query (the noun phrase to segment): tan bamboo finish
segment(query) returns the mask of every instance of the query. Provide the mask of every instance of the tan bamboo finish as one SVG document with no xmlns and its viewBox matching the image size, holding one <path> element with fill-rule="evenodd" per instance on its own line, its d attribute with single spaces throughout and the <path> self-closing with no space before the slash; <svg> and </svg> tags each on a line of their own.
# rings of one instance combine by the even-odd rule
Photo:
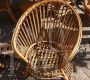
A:
<svg viewBox="0 0 90 80">
<path fill-rule="evenodd" d="M 45 70 L 43 66 L 46 65 L 48 69 L 51 69 L 55 67 L 55 65 L 58 65 L 58 69 L 61 70 L 62 73 L 66 75 L 64 72 L 63 69 L 69 61 L 71 61 L 75 55 L 80 44 L 82 32 L 82 26 L 81 21 L 79 16 L 73 8 L 68 4 L 59 0 L 44 0 L 46 1 L 39 2 L 30 7 L 21 17 L 18 22 L 15 29 L 12 40 L 12 44 L 15 51 L 25 62 L 30 64 L 31 70 L 32 68 L 34 69 L 38 68 L 38 70 L 42 77 L 42 70 L 41 73 L 39 69 L 41 69 Z M 48 54 L 47 55 L 47 50 L 49 51 Z M 66 80 L 67 80 L 68 77 L 66 76 Z M 52 52 L 50 52 L 51 49 Z M 37 61 L 41 60 L 40 61 L 40 62 Z M 39 62 L 40 64 L 40 65 L 38 64 Z M 38 67 L 39 65 L 40 67 Z M 54 50 L 56 51 L 53 51 Z"/>
</svg>

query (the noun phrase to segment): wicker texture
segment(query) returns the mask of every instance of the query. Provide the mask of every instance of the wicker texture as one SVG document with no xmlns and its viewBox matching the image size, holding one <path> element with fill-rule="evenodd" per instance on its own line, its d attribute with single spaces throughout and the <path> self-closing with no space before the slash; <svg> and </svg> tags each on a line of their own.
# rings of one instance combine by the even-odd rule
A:
<svg viewBox="0 0 90 80">
<path fill-rule="evenodd" d="M 81 38 L 81 23 L 80 19 L 78 15 L 72 7 L 68 4 L 61 2 L 58 0 L 47 0 L 49 1 L 44 1 L 37 3 L 28 9 L 22 16 L 18 22 L 15 30 L 13 36 L 13 47 L 17 54 L 30 65 L 30 69 L 34 72 L 31 73 L 35 75 L 36 72 L 38 72 L 43 75 L 44 73 L 49 71 L 56 70 L 56 66 L 57 68 L 57 70 L 61 70 L 61 73 L 65 74 L 64 73 L 62 69 L 66 66 L 66 64 L 70 61 L 71 61 L 75 54 L 79 46 Z M 69 66 L 67 69 L 68 70 Z M 66 80 L 68 80 L 67 78 Z"/>
<path fill-rule="evenodd" d="M 28 76 L 30 75 L 40 80 L 62 80 L 60 79 L 70 80 L 71 79 L 71 75 L 73 71 L 73 64 L 70 62 L 67 64 L 66 65 L 63 69 L 62 67 L 62 70 L 58 69 L 50 71 L 51 70 L 45 71 L 41 71 L 43 72 L 33 70 L 32 68 L 31 70 L 31 65 L 28 65 L 27 70 L 27 71 L 29 75 Z"/>
</svg>

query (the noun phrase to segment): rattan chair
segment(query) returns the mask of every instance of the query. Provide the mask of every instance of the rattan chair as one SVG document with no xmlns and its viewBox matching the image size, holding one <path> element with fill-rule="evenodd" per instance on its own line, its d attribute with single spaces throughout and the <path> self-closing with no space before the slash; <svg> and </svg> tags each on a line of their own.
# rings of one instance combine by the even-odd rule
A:
<svg viewBox="0 0 90 80">
<path fill-rule="evenodd" d="M 17 24 L 13 35 L 12 42 L 13 47 L 15 51 L 25 62 L 29 64 L 30 71 L 30 75 L 37 78 L 38 79 L 44 79 L 48 80 L 52 79 L 52 78 L 57 80 L 59 78 L 62 76 L 64 79 L 69 80 L 70 80 L 69 75 L 70 74 L 66 75 L 67 72 L 71 73 L 72 67 L 69 65 L 67 64 L 71 64 L 71 61 L 75 55 L 80 44 L 82 32 L 82 26 L 81 21 L 78 14 L 76 12 L 69 4 L 62 2 L 59 0 L 46 0 L 48 1 L 43 1 L 35 4 L 26 11 L 19 20 Z"/>
</svg>

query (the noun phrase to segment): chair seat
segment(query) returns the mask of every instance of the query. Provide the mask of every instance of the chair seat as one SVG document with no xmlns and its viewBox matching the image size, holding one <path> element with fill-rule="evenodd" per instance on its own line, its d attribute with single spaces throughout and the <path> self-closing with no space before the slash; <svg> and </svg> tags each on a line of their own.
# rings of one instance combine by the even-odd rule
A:
<svg viewBox="0 0 90 80">
<path fill-rule="evenodd" d="M 73 65 L 70 61 L 67 65 L 66 63 L 66 66 L 61 70 L 58 69 L 53 71 L 43 72 L 45 73 L 40 73 L 38 72 L 33 74 L 35 78 L 39 79 L 40 80 L 61 80 L 65 79 L 66 80 L 71 80 L 71 76 L 73 69 Z M 28 72 L 32 72 L 29 70 L 29 66 L 27 67 L 28 71 Z M 46 78 L 47 77 L 49 78 Z M 68 79 L 67 78 L 68 76 Z"/>
</svg>

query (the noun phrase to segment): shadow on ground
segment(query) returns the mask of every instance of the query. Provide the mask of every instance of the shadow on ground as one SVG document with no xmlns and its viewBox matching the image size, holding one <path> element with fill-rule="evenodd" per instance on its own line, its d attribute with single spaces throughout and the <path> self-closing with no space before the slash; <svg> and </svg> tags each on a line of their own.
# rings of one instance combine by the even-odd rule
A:
<svg viewBox="0 0 90 80">
<path fill-rule="evenodd" d="M 82 38 L 81 45 L 77 54 L 74 59 L 74 72 L 76 72 L 76 68 L 77 66 L 82 67 L 87 67 L 87 61 L 90 61 L 90 58 L 86 58 L 87 55 L 90 55 L 90 52 L 87 52 L 87 44 L 89 44 L 90 45 L 90 38 L 88 37 L 86 38 Z M 82 22 L 82 24 L 83 28 L 88 27 L 90 27 L 90 18 L 86 15 L 82 14 L 80 15 Z M 89 31 L 83 30 L 82 35 L 87 35 L 85 36 L 90 35 L 90 31 L 88 30 Z M 89 47 L 90 50 L 90 46 Z M 85 46 L 82 46 L 83 45 Z"/>
</svg>

